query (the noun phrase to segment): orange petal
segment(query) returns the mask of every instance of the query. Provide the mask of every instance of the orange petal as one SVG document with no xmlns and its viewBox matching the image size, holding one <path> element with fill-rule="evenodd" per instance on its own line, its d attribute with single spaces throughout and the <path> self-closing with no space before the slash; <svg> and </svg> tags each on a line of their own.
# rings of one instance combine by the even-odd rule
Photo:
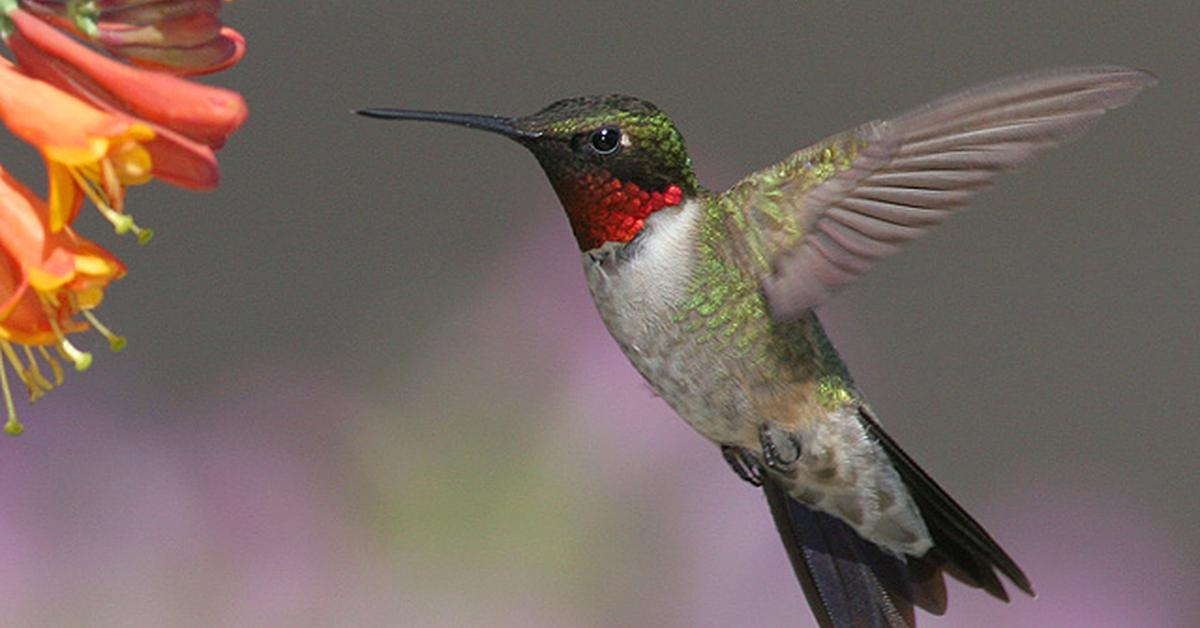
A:
<svg viewBox="0 0 1200 628">
<path fill-rule="evenodd" d="M 245 120 L 248 111 L 242 97 L 233 91 L 192 82 L 181 78 L 126 65 L 95 52 L 25 11 L 18 9 L 8 14 L 15 27 L 8 40 L 9 48 L 28 72 L 76 95 L 87 94 L 88 99 L 99 99 L 114 107 L 171 129 L 217 149 Z"/>
<path fill-rule="evenodd" d="M 140 139 L 148 139 L 152 133 L 149 127 L 132 122 L 127 118 L 102 111 L 47 83 L 27 76 L 5 60 L 0 66 L 0 117 L 16 135 L 46 153 L 48 158 L 70 165 L 82 165 L 96 161 L 106 155 L 110 140 L 130 136 Z"/>
<path fill-rule="evenodd" d="M 99 22 L 99 31 L 93 40 L 109 50 L 123 46 L 172 47 L 188 47 L 200 45 L 219 36 L 222 22 L 215 14 L 202 12 L 165 19 L 149 24 L 138 25 L 106 21 Z"/>
<path fill-rule="evenodd" d="M 27 345 L 58 345 L 58 338 L 51 325 L 45 308 L 33 289 L 22 289 L 7 316 L 0 320 L 0 339 Z M 55 321 L 61 331 L 66 334 L 87 330 L 87 325 L 70 317 L 67 311 L 60 310 Z M 5 269 L 0 268 L 0 275 L 6 273 Z M 4 281 L 0 278 L 0 290 Z"/>
<path fill-rule="evenodd" d="M 13 258 L 4 248 L 0 245 L 0 325 L 9 317 L 28 288 L 28 284 L 19 266 Z"/>
<path fill-rule="evenodd" d="M 0 168 L 0 246 L 20 266 L 25 281 L 36 290 L 46 292 L 57 290 L 67 285 L 103 286 L 125 274 L 125 268 L 112 254 L 95 244 L 77 235 L 69 227 L 53 234 L 49 229 L 50 211 L 44 202 L 2 168 Z"/>
<path fill-rule="evenodd" d="M 148 25 L 183 16 L 207 13 L 212 14 L 219 12 L 223 4 L 223 0 L 180 0 L 145 2 L 122 2 L 118 0 L 108 0 L 102 4 L 102 19 L 131 24 Z"/>
<path fill-rule="evenodd" d="M 134 64 L 144 68 L 185 76 L 203 75 L 221 71 L 238 63 L 244 56 L 246 47 L 244 38 L 232 28 L 222 27 L 219 36 L 209 41 L 196 46 L 188 47 L 131 46 L 109 47 L 110 51 L 127 59 Z"/>
<path fill-rule="evenodd" d="M 77 216 L 83 201 L 84 195 L 72 175 L 69 168 L 59 163 L 47 160 L 48 185 L 49 225 L 52 232 L 56 232 L 74 221 Z"/>
<path fill-rule="evenodd" d="M 0 56 L 0 114 L 19 136 L 40 147 L 43 142 L 54 142 L 61 148 L 47 155 L 50 186 L 51 228 L 56 231 L 76 217 L 82 196 L 68 169 L 52 162 L 90 156 L 92 161 L 104 155 L 89 133 L 125 130 L 130 133 L 133 127 L 122 114 L 114 111 L 106 101 L 94 98 L 89 105 L 45 82 L 27 77 Z M 216 156 L 211 148 L 159 125 L 136 122 L 137 127 L 149 132 L 137 131 L 138 136 L 153 135 L 152 139 L 141 141 L 150 156 L 152 174 L 169 183 L 190 189 L 204 190 L 216 187 L 219 177 Z M 66 102 L 54 118 L 46 117 L 54 110 L 40 105 Z M 64 81 L 70 80 L 64 75 L 58 75 Z"/>
<path fill-rule="evenodd" d="M 31 191 L 0 167 L 0 248 L 5 251 L 23 268 L 41 264 L 46 246 L 47 226 L 42 218 L 41 201 Z"/>
<path fill-rule="evenodd" d="M 18 263 L 0 247 L 0 339 L 25 344 L 53 344 L 57 341 L 43 307 L 35 292 L 31 290 Z"/>
<path fill-rule="evenodd" d="M 0 242 L 0 339 L 24 344 L 39 345 L 57 345 L 57 337 L 50 323 L 45 307 L 30 283 L 23 265 L 19 262 L 17 254 L 7 248 L 7 242 Z M 73 320 L 67 316 L 59 316 L 56 322 L 64 333 L 76 332 L 88 328 L 85 324 Z M 0 217 L 14 208 L 0 200 Z M 0 182 L 0 190 L 7 187 L 4 182 Z"/>
<path fill-rule="evenodd" d="M 156 136 L 144 144 L 151 157 L 153 175 L 166 182 L 192 190 L 209 190 L 217 187 L 219 180 L 219 171 L 218 162 L 212 148 L 167 129 L 155 126 Z"/>
</svg>

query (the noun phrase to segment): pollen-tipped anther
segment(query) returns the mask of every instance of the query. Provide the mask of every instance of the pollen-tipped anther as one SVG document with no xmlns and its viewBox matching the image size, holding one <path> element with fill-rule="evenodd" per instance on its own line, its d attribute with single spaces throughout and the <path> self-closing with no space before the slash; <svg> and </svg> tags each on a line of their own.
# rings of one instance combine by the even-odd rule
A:
<svg viewBox="0 0 1200 628">
<path fill-rule="evenodd" d="M 4 428 L 5 433 L 12 436 L 20 435 L 24 431 L 24 427 L 18 420 L 7 377 L 6 368 L 0 361 L 0 392 L 3 396 L 7 413 L 7 418 Z"/>
<path fill-rule="evenodd" d="M 79 350 L 68 340 L 63 338 L 57 346 L 65 358 L 72 362 L 77 371 L 85 371 L 92 365 L 93 357 L 91 353 Z"/>
<path fill-rule="evenodd" d="M 89 310 L 83 310 L 82 314 L 97 331 L 104 336 L 109 343 L 111 351 L 115 352 L 119 352 L 126 347 L 127 341 L 125 337 L 118 335 L 113 332 L 105 325 Z"/>
</svg>

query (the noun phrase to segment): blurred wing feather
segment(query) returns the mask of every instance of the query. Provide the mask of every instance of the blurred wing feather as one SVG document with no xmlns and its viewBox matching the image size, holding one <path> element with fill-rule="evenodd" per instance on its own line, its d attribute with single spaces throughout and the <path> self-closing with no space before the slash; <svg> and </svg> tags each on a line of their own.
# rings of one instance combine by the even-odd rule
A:
<svg viewBox="0 0 1200 628">
<path fill-rule="evenodd" d="M 1000 173 L 1016 167 L 1039 153 L 1078 136 L 1108 110 L 1123 105 L 1156 80 L 1148 72 L 1107 66 L 1063 69 L 1004 80 L 948 96 L 885 122 L 874 122 L 825 140 L 743 180 L 720 197 L 724 209 L 746 241 L 736 244 L 760 273 L 763 290 L 775 320 L 788 320 L 825 301 L 835 291 L 869 270 L 878 260 L 898 252 L 904 244 L 923 235 L 964 206 Z"/>
</svg>

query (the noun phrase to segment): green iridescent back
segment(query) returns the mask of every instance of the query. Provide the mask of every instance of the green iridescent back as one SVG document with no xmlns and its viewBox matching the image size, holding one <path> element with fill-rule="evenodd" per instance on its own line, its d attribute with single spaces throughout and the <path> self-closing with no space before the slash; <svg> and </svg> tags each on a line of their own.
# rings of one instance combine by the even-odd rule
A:
<svg viewBox="0 0 1200 628">
<path fill-rule="evenodd" d="M 837 136 L 753 174 L 718 196 L 699 186 L 681 134 L 667 115 L 649 102 L 632 97 L 615 95 L 573 98 L 559 101 L 536 113 L 514 121 L 519 128 L 544 134 L 543 139 L 526 141 L 557 188 L 601 166 L 619 178 L 650 190 L 678 184 L 688 197 L 701 201 L 703 208 L 694 273 L 677 309 L 676 320 L 701 343 L 715 344 L 719 351 L 743 360 L 749 370 L 759 372 L 757 379 L 781 383 L 816 380 L 821 401 L 831 404 L 843 403 L 854 396 L 851 379 L 812 312 L 793 321 L 777 322 L 770 316 L 760 283 L 776 254 L 798 244 L 806 233 L 796 204 L 804 192 L 847 169 L 865 142 L 856 131 Z M 590 132 L 609 125 L 620 127 L 630 143 L 625 151 L 593 161 L 573 143 L 585 140 Z"/>
<path fill-rule="evenodd" d="M 699 249 L 695 269 L 684 299 L 680 302 L 678 318 L 702 342 L 712 343 L 760 370 L 763 381 L 801 381 L 817 379 L 822 403 L 830 406 L 845 402 L 854 395 L 852 381 L 812 311 L 796 320 L 778 323 L 771 318 L 759 281 L 770 272 L 770 260 L 781 251 L 796 245 L 804 237 L 806 225 L 798 223 L 803 213 L 791 204 L 809 189 L 848 169 L 864 142 L 852 133 L 840 135 L 749 176 L 721 195 L 703 195 L 704 214 L 697 243 Z"/>
</svg>

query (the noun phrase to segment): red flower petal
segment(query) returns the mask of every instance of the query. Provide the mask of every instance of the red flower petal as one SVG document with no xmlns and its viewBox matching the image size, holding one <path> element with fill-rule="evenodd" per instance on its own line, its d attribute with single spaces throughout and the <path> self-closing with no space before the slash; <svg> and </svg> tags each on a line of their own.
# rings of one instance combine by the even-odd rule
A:
<svg viewBox="0 0 1200 628">
<path fill-rule="evenodd" d="M 99 99 L 118 109 L 171 129 L 214 148 L 219 148 L 244 121 L 247 114 L 245 102 L 239 94 L 229 90 L 188 81 L 178 77 L 129 66 L 100 55 L 27 12 L 17 9 L 8 14 L 16 27 L 8 41 L 9 47 L 27 72 L 77 95 L 86 94 L 90 100 Z"/>
</svg>

